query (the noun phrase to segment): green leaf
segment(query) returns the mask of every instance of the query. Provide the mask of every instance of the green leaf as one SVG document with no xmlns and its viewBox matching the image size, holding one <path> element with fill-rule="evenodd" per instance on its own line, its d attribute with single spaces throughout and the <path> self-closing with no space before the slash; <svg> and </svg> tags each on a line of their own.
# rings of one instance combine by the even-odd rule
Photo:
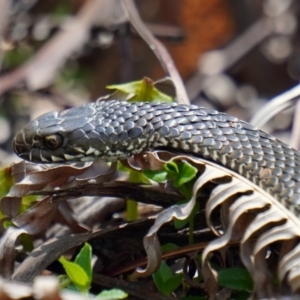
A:
<svg viewBox="0 0 300 300">
<path fill-rule="evenodd" d="M 100 293 L 96 298 L 98 300 L 113 300 L 124 299 L 128 297 L 128 294 L 123 291 L 119 289 L 112 289 L 110 290 L 105 290 Z"/>
<path fill-rule="evenodd" d="M 247 270 L 243 268 L 231 268 L 223 270 L 222 270 L 218 272 L 218 284 L 221 286 L 229 288 L 236 290 L 241 290 L 252 291 L 253 289 L 253 282 L 251 276 Z"/>
<path fill-rule="evenodd" d="M 85 293 L 89 290 L 90 284 L 90 280 L 87 274 L 83 268 L 77 264 L 73 262 L 68 261 L 63 257 L 62 256 L 59 260 L 60 262 L 63 266 L 68 276 L 72 282 L 80 291 Z"/>
<path fill-rule="evenodd" d="M 58 2 L 53 11 L 54 16 L 59 17 L 67 16 L 68 15 L 72 14 L 72 7 L 71 3 L 68 2 L 70 1 L 62 1 Z"/>
<path fill-rule="evenodd" d="M 138 219 L 138 205 L 136 201 L 133 201 L 136 199 L 128 199 L 126 203 L 126 217 L 127 221 L 134 221 Z M 129 182 L 136 183 L 140 183 L 149 184 L 150 182 L 148 178 L 141 172 L 134 170 L 126 168 L 128 170 L 129 176 Z"/>
<path fill-rule="evenodd" d="M 11 220 L 4 218 L 2 219 L 1 217 L 1 221 L 3 222 L 3 227 L 6 229 L 10 227 L 15 227 L 15 225 Z M 1 216 L 2 218 L 2 215 Z"/>
<path fill-rule="evenodd" d="M 10 189 L 14 183 L 13 177 L 11 174 L 11 167 L 7 167 L 0 170 L 0 199 L 8 194 Z M 0 219 L 3 219 L 5 216 L 0 210 Z M 10 224 L 10 226 L 13 226 L 13 224 Z"/>
<path fill-rule="evenodd" d="M 129 181 L 133 183 L 140 183 L 149 184 L 150 182 L 148 178 L 141 172 L 134 170 L 130 169 L 129 172 Z"/>
<path fill-rule="evenodd" d="M 70 279 L 67 275 L 63 274 L 64 275 L 59 275 L 58 278 L 60 285 L 61 288 L 63 289 L 68 287 L 71 283 Z"/>
<path fill-rule="evenodd" d="M 21 243 L 23 247 L 23 250 L 27 252 L 31 252 L 34 248 L 33 241 L 33 237 L 31 235 L 27 234 L 21 234 L 19 238 L 20 238 Z"/>
<path fill-rule="evenodd" d="M 192 180 L 196 175 L 198 171 L 197 168 L 196 168 L 189 163 L 188 162 L 185 162 L 178 164 L 179 174 L 180 175 L 177 180 L 175 180 L 176 183 L 179 187 L 188 182 Z"/>
<path fill-rule="evenodd" d="M 118 162 L 118 170 L 129 174 L 129 182 L 136 183 L 150 184 L 150 180 L 143 173 L 129 168 L 124 165 L 120 162 Z M 127 199 L 126 204 L 126 217 L 127 221 L 134 221 L 138 219 L 138 207 L 137 202 L 133 199 Z"/>
<path fill-rule="evenodd" d="M 170 267 L 164 262 L 162 262 L 160 267 L 159 270 L 152 275 L 153 279 L 154 282 L 158 290 L 162 293 L 166 295 L 169 295 L 174 291 L 181 285 L 183 277 L 182 273 L 178 274 L 174 274 Z"/>
<path fill-rule="evenodd" d="M 156 101 L 161 102 L 172 102 L 173 98 L 165 94 L 156 89 L 152 80 L 148 78 L 144 78 L 143 80 L 122 84 L 110 85 L 105 88 L 110 89 L 116 89 L 116 98 L 127 100 L 129 100 L 132 102 L 139 102 L 143 101 L 152 102 Z"/>
<path fill-rule="evenodd" d="M 198 171 L 194 166 L 187 162 L 182 162 L 178 163 L 174 162 L 171 162 L 164 165 L 164 168 L 167 172 L 170 178 L 173 179 L 173 183 L 175 187 L 181 187 L 186 183 L 190 182 L 196 175 Z"/>
<path fill-rule="evenodd" d="M 172 173 L 174 177 L 174 175 L 176 176 L 179 172 L 178 166 L 176 162 L 172 161 L 168 163 L 167 162 L 164 166 L 164 169 L 170 174 L 172 175 Z"/>
<path fill-rule="evenodd" d="M 126 219 L 128 222 L 135 221 L 138 219 L 138 203 L 136 201 L 129 199 L 126 202 Z"/>
<path fill-rule="evenodd" d="M 167 180 L 168 173 L 165 171 L 164 170 L 154 171 L 147 169 L 145 170 L 143 170 L 143 174 L 148 178 L 156 182 L 163 182 Z"/>
<path fill-rule="evenodd" d="M 119 161 L 118 164 L 118 170 L 129 174 L 129 181 L 135 183 L 139 183 L 150 184 L 150 182 L 146 175 L 139 171 L 134 170 L 129 168 L 124 165 Z"/>
<path fill-rule="evenodd" d="M 179 188 L 181 192 L 186 198 L 186 199 L 190 199 L 192 195 L 193 185 L 193 180 L 197 174 L 198 170 L 194 166 L 187 162 L 181 162 L 177 163 L 173 161 L 164 165 L 164 168 L 168 174 L 168 179 L 172 180 L 175 187 Z"/>
<path fill-rule="evenodd" d="M 163 290 L 165 291 L 160 291 L 166 295 L 169 295 L 179 287 L 182 283 L 183 278 L 183 274 L 181 272 L 180 274 L 176 274 L 169 280 L 165 282 Z"/>
<path fill-rule="evenodd" d="M 33 54 L 33 49 L 30 47 L 24 45 L 20 45 L 20 47 L 15 47 L 11 50 L 3 53 L 5 53 L 3 60 L 3 66 L 6 68 L 13 68 L 18 66 L 24 63 L 29 60 L 30 56 L 31 58 Z"/>
<path fill-rule="evenodd" d="M 163 245 L 162 244 L 161 249 L 162 253 L 166 253 L 166 252 L 178 249 L 179 247 L 178 245 L 171 243 L 167 243 Z"/>
<path fill-rule="evenodd" d="M 32 207 L 35 202 L 36 204 L 36 202 L 38 198 L 38 196 L 34 195 L 28 195 L 30 196 L 26 196 L 22 197 L 22 202 L 20 208 L 20 213 L 22 213 L 26 211 L 31 207 Z"/>
<path fill-rule="evenodd" d="M 10 189 L 14 183 L 13 176 L 12 178 L 11 172 L 11 168 L 9 167 L 5 168 L 0 170 L 0 185 L 1 189 L 0 190 L 0 200 L 3 196 L 7 195 Z"/>
<path fill-rule="evenodd" d="M 155 282 L 157 279 L 158 281 L 163 283 L 168 280 L 172 278 L 174 274 L 170 267 L 164 262 L 162 262 L 158 271 L 154 273 L 154 278 Z"/>
<path fill-rule="evenodd" d="M 253 298 L 251 296 L 252 293 L 251 292 L 243 291 L 233 291 L 231 294 L 231 295 L 230 299 L 233 300 L 245 300 Z"/>
<path fill-rule="evenodd" d="M 89 286 L 92 280 L 92 250 L 91 246 L 87 243 L 85 243 L 76 257 L 74 263 L 80 266 L 86 273 L 90 281 Z"/>
<path fill-rule="evenodd" d="M 196 203 L 191 213 L 187 218 L 183 220 L 175 219 L 174 221 L 174 225 L 176 229 L 180 229 L 186 226 L 186 224 L 190 222 L 190 220 L 194 218 L 194 217 L 200 209 L 200 204 L 198 203 Z"/>
</svg>

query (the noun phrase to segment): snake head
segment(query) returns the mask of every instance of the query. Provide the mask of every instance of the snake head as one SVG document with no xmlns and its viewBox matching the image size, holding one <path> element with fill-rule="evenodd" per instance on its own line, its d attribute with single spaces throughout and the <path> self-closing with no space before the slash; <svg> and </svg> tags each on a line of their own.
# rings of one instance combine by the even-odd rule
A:
<svg viewBox="0 0 300 300">
<path fill-rule="evenodd" d="M 34 162 L 41 163 L 60 163 L 68 161 L 73 162 L 95 160 L 94 156 L 89 146 L 93 142 L 92 133 L 94 126 L 91 125 L 95 119 L 96 109 L 91 105 L 83 105 L 83 106 L 59 112 L 54 111 L 41 116 L 24 127 L 15 137 L 13 141 L 13 147 L 16 154 L 23 159 Z M 100 150 L 96 153 L 101 155 Z M 99 133 L 97 138 L 100 138 Z"/>
<path fill-rule="evenodd" d="M 77 161 L 82 156 L 80 151 L 76 150 L 76 147 L 71 147 L 69 139 L 72 135 L 72 133 L 77 131 L 84 118 L 75 118 L 72 109 L 67 111 L 59 113 L 60 112 L 52 112 L 45 114 L 28 124 L 19 132 L 18 132 L 13 141 L 13 148 L 16 154 L 21 158 L 30 161 L 40 163 L 57 163 L 66 161 L 69 157 L 71 161 Z M 73 126 L 69 125 L 73 122 Z M 68 111 L 70 115 L 68 117 Z"/>
<path fill-rule="evenodd" d="M 110 161 L 114 161 L 120 159 L 124 159 L 139 152 L 143 151 L 145 146 L 140 147 L 132 140 L 142 138 L 144 133 L 141 127 L 134 126 L 133 121 L 124 119 L 125 112 L 117 109 L 120 105 L 120 101 L 113 101 L 103 102 L 101 101 L 66 110 L 61 112 L 51 112 L 44 115 L 31 122 L 16 135 L 13 141 L 13 148 L 17 155 L 23 159 L 38 163 L 58 163 L 101 160 Z M 124 104 L 124 110 L 125 110 L 128 104 Z M 130 114 L 126 113 L 129 119 Z"/>
</svg>

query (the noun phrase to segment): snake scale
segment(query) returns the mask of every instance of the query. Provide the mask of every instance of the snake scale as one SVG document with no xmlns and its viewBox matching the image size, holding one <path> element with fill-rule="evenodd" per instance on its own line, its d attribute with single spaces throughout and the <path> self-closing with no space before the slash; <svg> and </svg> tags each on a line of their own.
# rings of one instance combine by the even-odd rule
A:
<svg viewBox="0 0 300 300">
<path fill-rule="evenodd" d="M 13 142 L 14 151 L 23 159 L 38 163 L 60 163 L 98 160 L 113 161 L 126 158 L 147 150 L 167 148 L 185 152 L 210 160 L 238 173 L 263 189 L 298 216 L 300 215 L 300 153 L 272 136 L 235 117 L 213 110 L 191 105 L 184 105 L 173 103 L 131 103 L 124 101 L 111 100 L 109 101 L 99 101 L 60 112 L 50 112 L 33 121 L 17 134 Z"/>
</svg>

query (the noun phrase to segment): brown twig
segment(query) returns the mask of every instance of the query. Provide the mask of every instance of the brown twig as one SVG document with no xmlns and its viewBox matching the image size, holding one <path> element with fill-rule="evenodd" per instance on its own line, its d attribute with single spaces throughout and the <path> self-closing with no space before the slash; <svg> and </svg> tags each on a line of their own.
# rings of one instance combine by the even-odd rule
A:
<svg viewBox="0 0 300 300">
<path fill-rule="evenodd" d="M 201 243 L 197 243 L 190 245 L 180 247 L 173 250 L 168 251 L 162 254 L 162 259 L 178 258 L 179 257 L 185 256 L 189 253 L 196 251 L 198 252 L 203 251 L 208 244 L 210 242 L 203 242 Z M 119 265 L 116 267 L 109 268 L 104 271 L 105 275 L 112 277 L 113 276 L 117 276 L 124 273 L 133 271 L 134 269 L 146 266 L 147 264 L 148 259 L 146 256 L 145 258 L 141 258 L 132 262 L 127 263 L 123 265 Z M 231 241 L 227 244 L 230 246 L 238 246 L 239 242 L 235 241 Z"/>
<path fill-rule="evenodd" d="M 139 184 L 124 182 L 105 182 L 107 183 L 87 184 L 62 190 L 44 191 L 35 191 L 29 194 L 34 195 L 54 195 L 53 201 L 59 201 L 72 198 L 73 197 L 77 198 L 83 196 L 97 196 L 116 197 L 128 199 L 134 199 L 140 202 L 148 204 L 152 204 L 160 206 L 165 207 L 172 205 L 182 200 L 181 196 L 174 193 L 169 193 L 165 191 L 160 191 L 154 188 L 140 186 Z"/>
<path fill-rule="evenodd" d="M 178 103 L 189 104 L 189 100 L 183 83 L 181 78 L 170 55 L 166 49 L 160 41 L 156 39 L 152 33 L 150 32 L 141 19 L 135 6 L 133 0 L 123 0 L 122 2 L 124 8 L 128 14 L 130 23 L 139 35 L 140 35 L 153 51 L 156 56 L 160 62 L 166 73 L 170 76 L 173 81 L 176 88 L 177 99 Z"/>
</svg>

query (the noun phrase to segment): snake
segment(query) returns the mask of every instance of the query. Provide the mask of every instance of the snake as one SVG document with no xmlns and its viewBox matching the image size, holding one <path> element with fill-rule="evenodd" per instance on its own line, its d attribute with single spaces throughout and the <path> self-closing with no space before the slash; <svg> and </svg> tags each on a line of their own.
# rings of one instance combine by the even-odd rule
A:
<svg viewBox="0 0 300 300">
<path fill-rule="evenodd" d="M 133 102 L 114 100 L 98 101 L 61 111 L 56 111 L 47 113 L 34 120 L 17 133 L 13 141 L 14 152 L 21 158 L 36 163 L 69 163 L 102 160 L 111 162 L 128 158 L 145 151 L 152 151 L 158 149 L 169 149 L 191 154 L 216 163 L 239 174 L 261 188 L 284 205 L 289 210 L 298 216 L 300 215 L 300 153 L 271 135 L 233 116 L 211 109 L 175 103 L 141 102 Z"/>
</svg>

